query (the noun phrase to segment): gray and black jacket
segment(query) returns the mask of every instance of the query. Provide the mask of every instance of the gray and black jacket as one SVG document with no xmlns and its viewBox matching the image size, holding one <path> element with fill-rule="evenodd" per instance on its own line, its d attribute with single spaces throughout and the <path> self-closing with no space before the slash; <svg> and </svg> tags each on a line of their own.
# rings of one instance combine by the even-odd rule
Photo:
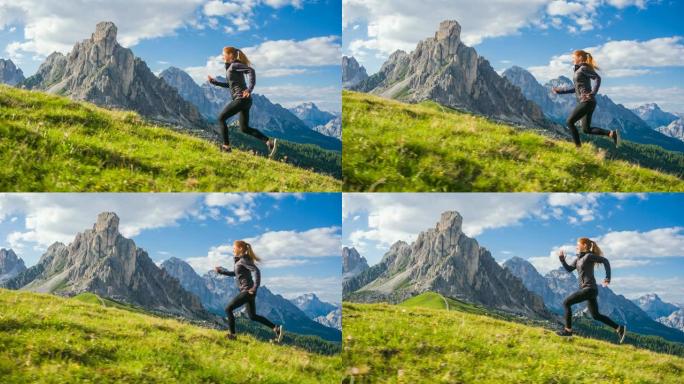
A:
<svg viewBox="0 0 684 384">
<path fill-rule="evenodd" d="M 221 266 L 217 271 L 219 274 L 236 277 L 236 284 L 241 293 L 253 288 L 256 291 L 259 287 L 261 278 L 259 269 L 246 254 L 245 256 L 240 256 L 234 257 L 234 271 L 229 271 Z M 254 273 L 254 281 L 252 277 L 252 273 Z"/>
<path fill-rule="evenodd" d="M 571 264 L 567 264 L 564 259 L 561 262 L 564 268 L 570 273 L 575 269 L 578 271 L 579 283 L 580 288 L 591 288 L 598 289 L 594 275 L 594 268 L 596 263 L 603 264 L 606 272 L 606 278 L 610 283 L 611 275 L 611 270 L 609 261 L 605 257 L 599 256 L 589 252 L 581 252 L 573 261 Z"/>
<path fill-rule="evenodd" d="M 575 93 L 576 97 L 579 102 L 584 102 L 592 99 L 597 94 L 601 84 L 601 78 L 594 69 L 584 63 L 583 64 L 575 65 L 574 70 L 573 83 L 573 87 L 570 87 L 557 89 L 557 93 L 564 94 Z M 591 80 L 596 80 L 592 89 Z"/>
<path fill-rule="evenodd" d="M 255 72 L 253 68 L 238 61 L 234 61 L 229 63 L 225 63 L 227 83 L 221 82 L 214 79 L 210 81 L 211 84 L 230 89 L 231 93 L 232 99 L 242 98 L 242 94 L 245 90 L 249 90 L 250 94 L 251 94 L 254 88 L 256 80 Z M 245 81 L 245 75 L 249 76 L 249 85 Z"/>
</svg>

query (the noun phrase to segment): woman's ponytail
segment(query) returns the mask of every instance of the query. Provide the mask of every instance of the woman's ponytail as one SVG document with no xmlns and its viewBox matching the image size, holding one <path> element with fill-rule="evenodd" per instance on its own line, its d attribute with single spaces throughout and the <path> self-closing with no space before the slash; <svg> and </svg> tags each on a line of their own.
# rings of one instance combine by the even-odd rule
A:
<svg viewBox="0 0 684 384">
<path fill-rule="evenodd" d="M 588 238 L 584 237 L 579 239 L 579 243 L 583 244 L 585 248 L 588 252 L 592 253 L 598 256 L 603 256 L 603 252 L 602 251 L 596 242 Z"/>
<path fill-rule="evenodd" d="M 251 66 L 251 62 L 245 54 L 244 52 L 237 48 L 228 46 L 223 49 L 224 53 L 228 54 L 232 54 L 236 61 L 238 61 L 243 64 L 249 66 Z"/>
</svg>

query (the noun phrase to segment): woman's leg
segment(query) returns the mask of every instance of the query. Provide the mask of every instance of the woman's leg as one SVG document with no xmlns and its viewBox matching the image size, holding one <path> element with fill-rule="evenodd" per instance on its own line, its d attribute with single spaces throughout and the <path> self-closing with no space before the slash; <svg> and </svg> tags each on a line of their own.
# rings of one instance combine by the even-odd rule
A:
<svg viewBox="0 0 684 384">
<path fill-rule="evenodd" d="M 228 119 L 236 114 L 241 111 L 241 104 L 240 99 L 235 99 L 226 105 L 221 112 L 218 119 L 220 125 L 221 133 L 223 144 L 227 146 L 230 145 L 229 140 L 227 121 Z"/>
<path fill-rule="evenodd" d="M 235 328 L 235 319 L 233 311 L 243 305 L 249 301 L 249 294 L 246 292 L 241 292 L 234 297 L 225 309 L 228 320 L 231 335 L 236 333 Z"/>
<path fill-rule="evenodd" d="M 265 142 L 269 140 L 269 138 L 258 130 L 250 127 L 249 124 L 249 114 L 252 103 L 251 98 L 247 99 L 243 99 L 242 107 L 239 118 L 240 128 L 243 133 L 253 136 L 260 140 Z"/>
<path fill-rule="evenodd" d="M 597 297 L 595 296 L 588 300 L 587 306 L 590 314 L 594 319 L 599 321 L 613 328 L 614 329 L 618 329 L 618 324 L 613 321 L 608 317 L 600 313 L 598 308 Z"/>
<path fill-rule="evenodd" d="M 587 113 L 590 107 L 587 102 L 579 102 L 566 121 L 567 126 L 571 133 L 574 142 L 577 147 L 581 146 L 581 142 L 580 140 L 579 133 L 575 125 L 577 121 L 583 118 Z"/>
<path fill-rule="evenodd" d="M 276 328 L 274 324 L 266 318 L 257 314 L 256 313 L 255 295 L 248 295 L 249 297 L 246 303 L 246 307 L 248 316 L 251 320 L 256 321 L 272 329 Z"/>
<path fill-rule="evenodd" d="M 573 293 L 566 298 L 563 303 L 564 308 L 565 322 L 565 326 L 568 330 L 572 329 L 572 315 L 571 306 L 587 300 L 591 297 L 591 289 L 581 289 Z"/>
<path fill-rule="evenodd" d="M 609 136 L 611 131 L 600 128 L 591 126 L 592 117 L 596 106 L 596 102 L 592 101 L 587 103 L 589 104 L 587 113 L 582 117 L 581 121 L 583 132 L 586 134 L 600 135 Z"/>
</svg>

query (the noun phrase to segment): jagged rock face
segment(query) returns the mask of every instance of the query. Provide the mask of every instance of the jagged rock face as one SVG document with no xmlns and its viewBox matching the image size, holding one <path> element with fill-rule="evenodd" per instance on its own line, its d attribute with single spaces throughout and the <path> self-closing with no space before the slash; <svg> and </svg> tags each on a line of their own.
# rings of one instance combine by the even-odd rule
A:
<svg viewBox="0 0 684 384">
<path fill-rule="evenodd" d="M 663 111 L 656 103 L 648 103 L 631 110 L 652 128 L 654 129 L 660 127 L 669 125 L 672 122 L 680 118 L 679 117 L 671 113 Z"/>
<path fill-rule="evenodd" d="M 561 268 L 551 271 L 544 276 L 545 286 L 539 279 L 540 275 L 530 263 L 523 259 L 516 258 L 514 262 L 510 260 L 503 264 L 515 275 L 522 280 L 527 288 L 543 297 L 546 306 L 559 314 L 563 314 L 563 301 L 569 295 L 579 289 L 578 282 L 574 274 L 568 272 Z M 652 319 L 640 308 L 634 303 L 623 296 L 615 294 L 610 288 L 599 286 L 599 293 L 598 297 L 599 309 L 601 313 L 610 317 L 615 321 L 621 324 L 628 324 L 628 329 L 638 333 L 657 335 L 673 341 L 684 342 L 684 333 L 663 326 Z M 573 313 L 588 316 L 588 312 L 586 308 L 586 303 L 573 306 Z"/>
<path fill-rule="evenodd" d="M 342 120 L 341 116 L 336 116 L 325 124 L 316 126 L 311 129 L 322 134 L 326 136 L 332 137 L 341 140 L 342 138 Z"/>
<path fill-rule="evenodd" d="M 558 294 L 552 290 L 549 287 L 546 279 L 528 262 L 526 260 L 519 257 L 514 257 L 504 262 L 503 266 L 522 281 L 526 288 L 542 297 L 543 301 L 549 306 L 549 303 L 558 303 Z"/>
<path fill-rule="evenodd" d="M 22 259 L 18 257 L 12 249 L 6 249 L 2 248 L 0 251 L 0 284 L 3 282 L 13 278 L 26 270 L 25 264 Z"/>
<path fill-rule="evenodd" d="M 462 231 L 462 217 L 456 212 L 444 212 L 435 227 L 419 234 L 415 242 L 410 245 L 403 242 L 396 243 L 383 257 L 380 263 L 382 267 L 378 277 L 369 282 L 348 297 L 353 300 L 366 301 L 383 301 L 398 302 L 426 291 L 434 291 L 447 296 L 476 303 L 493 308 L 517 314 L 541 318 L 550 318 L 551 314 L 546 309 L 541 298 L 527 290 L 520 280 L 499 265 L 487 250 L 479 246 L 476 240 L 468 237 Z M 365 272 L 349 281 L 364 278 Z"/>
<path fill-rule="evenodd" d="M 10 288 L 52 293 L 68 296 L 72 296 L 84 292 L 91 292 L 103 297 L 143 307 L 147 309 L 197 319 L 208 319 L 208 314 L 202 306 L 198 298 L 182 288 L 178 281 L 157 267 L 144 250 L 137 247 L 133 241 L 122 236 L 118 230 L 119 219 L 116 214 L 110 212 L 100 213 L 93 228 L 77 234 L 73 242 L 69 246 L 59 243 L 52 244 L 36 265 L 5 283 Z"/>
<path fill-rule="evenodd" d="M 443 21 L 434 37 L 421 41 L 410 55 L 402 51 L 398 51 L 391 55 L 377 74 L 373 75 L 353 88 L 365 92 L 370 92 L 385 97 L 411 102 L 430 100 L 449 107 L 484 115 L 502 121 L 532 127 L 552 128 L 552 124 L 544 116 L 540 108 L 525 98 L 518 88 L 497 74 L 486 59 L 480 57 L 474 49 L 463 44 L 460 38 L 460 25 L 455 21 Z"/>
<path fill-rule="evenodd" d="M 192 128 L 206 128 L 206 123 L 194 106 L 181 98 L 176 90 L 154 75 L 143 60 L 134 56 L 131 50 L 120 46 L 116 40 L 117 28 L 112 22 L 100 22 L 90 39 L 77 43 L 67 56 L 57 53 L 52 53 L 41 66 L 36 74 L 21 84 L 27 88 L 44 90 L 48 92 L 67 96 L 76 100 L 85 100 L 104 107 L 137 111 L 144 117 L 160 122 Z"/>
<path fill-rule="evenodd" d="M 326 315 L 317 317 L 314 320 L 322 325 L 340 330 L 342 330 L 342 308 L 337 308 Z"/>
<path fill-rule="evenodd" d="M 668 316 L 679 309 L 676 305 L 669 303 L 663 302 L 657 294 L 653 293 L 651 294 L 647 294 L 632 301 L 651 317 L 651 318 L 656 319 Z"/>
<path fill-rule="evenodd" d="M 321 301 L 314 293 L 307 293 L 290 300 L 294 305 L 306 314 L 309 318 L 314 319 L 320 316 L 325 316 L 329 313 L 337 308 L 335 305 L 325 302 Z"/>
<path fill-rule="evenodd" d="M 360 255 L 356 249 L 354 248 L 343 247 L 342 252 L 342 273 L 343 281 L 351 279 L 353 277 L 358 275 L 369 268 L 368 264 L 366 259 Z"/>
<path fill-rule="evenodd" d="M 607 96 L 600 94 L 596 96 L 597 107 L 592 117 L 592 126 L 600 127 L 611 130 L 619 129 L 623 138 L 640 143 L 661 145 L 664 149 L 683 151 L 684 147 L 682 143 L 654 130 L 632 111 L 620 104 L 616 104 Z M 504 71 L 503 76 L 520 89 L 525 97 L 540 106 L 544 114 L 550 119 L 564 126 L 567 119 L 577 104 L 574 94 L 559 95 L 552 93 L 552 88 L 557 87 L 561 88 L 572 87 L 572 81 L 564 76 L 551 80 L 542 86 L 536 80 L 533 75 L 523 68 L 515 66 Z"/>
<path fill-rule="evenodd" d="M 314 144 L 326 149 L 341 150 L 341 141 L 337 138 L 326 136 L 310 128 L 290 111 L 278 104 L 273 104 L 267 97 L 257 94 L 252 94 L 253 105 L 250 111 L 250 126 L 261 130 L 267 135 L 285 139 L 293 142 Z M 227 89 L 211 85 L 207 82 L 203 83 L 201 87 L 197 85 L 188 74 L 177 68 L 169 68 L 160 74 L 164 81 L 177 90 L 184 99 L 196 106 L 202 115 L 213 124 L 217 124 L 218 116 L 226 104 L 231 101 L 231 96 Z M 218 76 L 217 81 L 226 82 L 225 78 Z"/>
<path fill-rule="evenodd" d="M 8 84 L 13 86 L 21 82 L 25 79 L 22 70 L 16 67 L 12 60 L 7 59 L 0 59 L 0 83 Z"/>
<path fill-rule="evenodd" d="M 310 102 L 306 102 L 299 105 L 288 109 L 310 128 L 313 128 L 320 125 L 324 125 L 328 122 L 336 117 L 335 115 L 329 112 L 323 111 L 318 108 L 314 103 Z"/>
<path fill-rule="evenodd" d="M 343 56 L 342 59 L 342 84 L 343 88 L 348 89 L 353 87 L 368 78 L 368 75 L 365 68 L 359 64 L 357 60 L 353 57 Z"/>
<path fill-rule="evenodd" d="M 671 122 L 669 125 L 656 128 L 656 132 L 657 131 L 665 135 L 679 140 L 684 142 L 684 119 L 680 118 Z"/>
<path fill-rule="evenodd" d="M 679 330 L 684 332 L 684 309 L 680 309 L 665 317 L 658 318 L 657 321 L 666 326 L 672 328 Z"/>
<path fill-rule="evenodd" d="M 196 295 L 207 310 L 219 316 L 225 316 L 225 308 L 230 300 L 239 293 L 233 278 L 210 271 L 200 277 L 189 264 L 179 258 L 172 258 L 163 262 L 161 266 L 168 274 L 178 280 L 185 289 Z M 288 331 L 304 334 L 317 335 L 327 340 L 336 341 L 341 341 L 341 333 L 337 330 L 329 328 L 312 320 L 291 302 L 279 295 L 274 294 L 266 286 L 262 286 L 257 290 L 256 307 L 257 313 L 266 317 L 278 324 L 283 324 Z"/>
</svg>

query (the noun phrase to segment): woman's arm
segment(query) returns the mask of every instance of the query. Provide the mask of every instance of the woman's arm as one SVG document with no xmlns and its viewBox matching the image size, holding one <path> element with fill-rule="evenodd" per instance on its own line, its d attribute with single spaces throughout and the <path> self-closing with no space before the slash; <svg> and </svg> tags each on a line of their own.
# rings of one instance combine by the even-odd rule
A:
<svg viewBox="0 0 684 384">
<path fill-rule="evenodd" d="M 601 256 L 595 255 L 593 255 L 593 259 L 595 262 L 603 264 L 606 272 L 606 275 L 605 280 L 606 284 L 610 282 L 611 278 L 611 269 L 610 264 L 607 258 Z"/>
<path fill-rule="evenodd" d="M 221 82 L 209 75 L 208 78 L 209 83 L 213 85 L 222 87 L 227 88 L 229 87 L 228 83 Z"/>
<path fill-rule="evenodd" d="M 567 94 L 574 93 L 575 91 L 574 87 L 567 87 L 561 88 L 555 87 L 552 89 L 554 93 L 559 94 Z"/>
<path fill-rule="evenodd" d="M 565 255 L 564 251 L 561 250 L 559 254 L 559 258 L 562 265 L 566 271 L 570 273 L 574 271 L 576 268 L 577 259 L 573 260 L 572 264 L 567 264 L 565 259 Z"/>
<path fill-rule="evenodd" d="M 216 268 L 215 266 L 215 271 L 219 274 L 230 276 L 235 276 L 235 272 L 234 271 L 230 271 L 222 267 L 218 266 Z"/>
</svg>

